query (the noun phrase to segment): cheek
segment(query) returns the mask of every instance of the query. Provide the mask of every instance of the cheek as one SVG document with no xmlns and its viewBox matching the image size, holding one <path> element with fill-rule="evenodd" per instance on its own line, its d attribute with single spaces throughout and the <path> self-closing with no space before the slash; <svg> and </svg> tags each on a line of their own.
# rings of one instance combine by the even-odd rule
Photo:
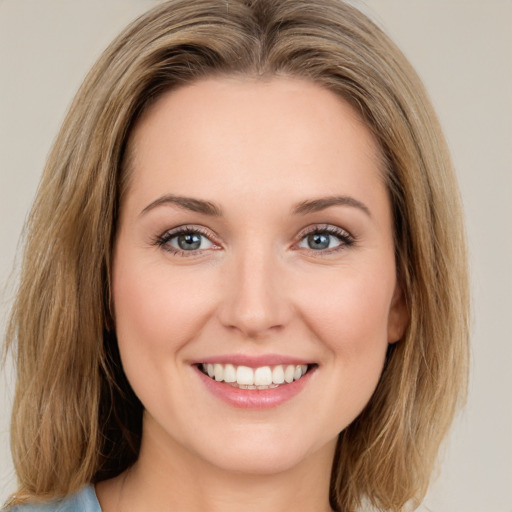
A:
<svg viewBox="0 0 512 512">
<path fill-rule="evenodd" d="M 326 360 L 335 366 L 332 376 L 332 385 L 353 401 L 355 409 L 361 409 L 372 394 L 381 374 L 388 346 L 388 320 L 390 304 L 394 289 L 393 272 L 377 275 L 371 272 L 355 272 L 340 271 L 321 282 L 317 280 L 316 285 L 323 289 L 322 293 L 301 296 L 301 313 L 310 330 L 326 351 Z"/>
<path fill-rule="evenodd" d="M 382 277 L 360 273 L 346 276 L 331 276 L 325 279 L 324 286 L 316 282 L 317 289 L 322 289 L 321 293 L 302 296 L 301 307 L 303 314 L 314 331 L 318 333 L 319 337 L 333 345 L 333 351 L 337 348 L 357 351 L 369 344 L 387 344 L 387 330 L 389 311 L 392 296 L 394 289 L 394 283 L 386 276 Z"/>
<path fill-rule="evenodd" d="M 198 336 L 209 315 L 212 300 L 200 285 L 205 277 L 196 271 L 194 280 L 180 272 L 171 272 L 168 265 L 156 263 L 149 258 L 140 257 L 125 254 L 114 262 L 112 285 L 117 338 L 123 369 L 134 391 L 146 409 L 159 418 L 159 422 L 176 433 L 181 429 L 174 415 L 175 410 L 188 411 L 187 406 L 194 398 L 188 389 L 183 389 L 182 384 L 188 377 L 186 365 L 181 364 L 185 347 Z M 196 412 L 200 417 L 203 411 Z"/>
<path fill-rule="evenodd" d="M 125 258 L 117 260 L 113 275 L 113 294 L 116 323 L 116 329 L 123 360 L 130 358 L 153 361 L 156 365 L 163 354 L 174 354 L 190 340 L 206 320 L 212 301 L 203 287 L 198 286 L 201 282 L 200 275 L 190 279 L 185 275 L 177 274 L 169 275 L 168 267 L 145 261 L 129 261 Z"/>
<path fill-rule="evenodd" d="M 296 309 L 302 320 L 302 324 L 307 326 L 307 335 L 314 340 L 322 355 L 320 362 L 325 370 L 318 375 L 322 380 L 323 395 L 316 397 L 314 425 L 324 425 L 327 434 L 334 436 L 344 429 L 361 413 L 373 394 L 381 376 L 388 348 L 387 323 L 390 303 L 394 288 L 394 267 L 391 263 L 389 272 L 384 271 L 374 272 L 368 265 L 357 269 L 354 265 L 321 271 L 302 279 L 301 286 L 294 289 Z"/>
</svg>

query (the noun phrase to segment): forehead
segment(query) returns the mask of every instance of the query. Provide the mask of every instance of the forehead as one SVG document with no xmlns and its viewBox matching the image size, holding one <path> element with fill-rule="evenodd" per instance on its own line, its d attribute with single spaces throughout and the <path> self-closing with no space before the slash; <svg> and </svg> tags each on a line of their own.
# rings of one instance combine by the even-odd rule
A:
<svg viewBox="0 0 512 512">
<path fill-rule="evenodd" d="M 158 99 L 137 122 L 129 141 L 131 183 L 139 192 L 148 194 L 158 183 L 175 188 L 183 188 L 172 192 L 189 194 L 192 190 L 204 194 L 236 188 L 239 192 L 272 191 L 277 187 L 301 190 L 310 189 L 312 194 L 325 195 L 334 184 L 342 180 L 360 190 L 377 181 L 382 182 L 382 168 L 379 148 L 373 136 L 353 107 L 338 96 L 317 84 L 301 79 L 279 77 L 266 80 L 228 77 L 203 80 L 168 92 Z"/>
</svg>

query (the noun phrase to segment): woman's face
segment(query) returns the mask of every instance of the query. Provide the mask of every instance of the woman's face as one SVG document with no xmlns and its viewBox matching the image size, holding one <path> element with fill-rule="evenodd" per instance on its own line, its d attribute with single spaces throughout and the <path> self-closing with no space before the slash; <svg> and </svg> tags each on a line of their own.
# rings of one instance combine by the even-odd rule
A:
<svg viewBox="0 0 512 512">
<path fill-rule="evenodd" d="M 331 92 L 303 80 L 279 78 L 260 80 L 225 78 L 204 80 L 166 94 L 147 111 L 134 130 L 129 144 L 131 181 L 122 203 L 113 267 L 113 293 L 119 349 L 126 375 L 145 408 L 143 446 L 157 453 L 168 452 L 230 470 L 259 473 L 281 471 L 303 462 L 314 464 L 331 459 L 338 433 L 353 421 L 371 397 L 381 374 L 388 345 L 400 339 L 407 318 L 396 279 L 391 211 L 375 141 L 354 110 Z"/>
</svg>

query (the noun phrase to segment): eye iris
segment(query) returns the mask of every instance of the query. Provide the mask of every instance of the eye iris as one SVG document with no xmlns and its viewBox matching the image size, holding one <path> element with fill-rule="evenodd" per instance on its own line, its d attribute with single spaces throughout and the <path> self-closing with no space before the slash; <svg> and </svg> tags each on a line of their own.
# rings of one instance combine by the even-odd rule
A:
<svg viewBox="0 0 512 512">
<path fill-rule="evenodd" d="M 183 235 L 178 236 L 177 242 L 180 249 L 185 250 L 195 250 L 200 248 L 201 242 L 201 235 L 194 233 L 181 234 Z"/>
<path fill-rule="evenodd" d="M 307 238 L 308 246 L 312 249 L 325 249 L 329 247 L 330 236 L 322 233 L 309 234 Z"/>
</svg>

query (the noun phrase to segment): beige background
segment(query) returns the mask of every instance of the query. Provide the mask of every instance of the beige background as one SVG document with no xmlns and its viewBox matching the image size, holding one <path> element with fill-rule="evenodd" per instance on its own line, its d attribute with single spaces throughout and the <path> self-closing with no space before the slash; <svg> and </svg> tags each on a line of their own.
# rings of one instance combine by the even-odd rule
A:
<svg viewBox="0 0 512 512">
<path fill-rule="evenodd" d="M 439 477 L 421 508 L 422 512 L 512 512 L 512 133 L 512 0 L 368 0 L 364 6 L 361 1 L 353 0 L 385 28 L 414 64 L 424 80 L 443 123 L 457 169 L 465 203 L 472 260 L 474 317 L 470 396 L 467 408 L 458 420 L 448 444 Z M 155 0 L 0 0 L 0 287 L 0 328 L 2 332 L 13 291 L 8 279 L 12 269 L 23 222 L 34 195 L 45 157 L 71 99 L 87 70 L 112 37 L 133 17 L 153 4 Z M 14 489 L 14 476 L 8 448 L 8 414 L 13 385 L 9 363 L 0 376 L 0 502 Z"/>
</svg>

